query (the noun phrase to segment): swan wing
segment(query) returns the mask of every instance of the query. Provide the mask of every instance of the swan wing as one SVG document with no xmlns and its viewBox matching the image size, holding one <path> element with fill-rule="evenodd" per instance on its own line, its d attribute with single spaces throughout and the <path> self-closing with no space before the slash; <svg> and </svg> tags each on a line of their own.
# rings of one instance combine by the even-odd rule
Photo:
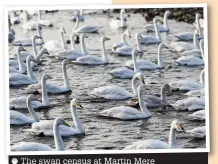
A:
<svg viewBox="0 0 218 164">
<path fill-rule="evenodd" d="M 96 56 L 90 55 L 86 55 L 88 56 L 83 56 L 76 59 L 76 61 L 80 63 L 91 64 L 104 64 L 103 60 L 100 58 Z"/>
<path fill-rule="evenodd" d="M 121 68 L 117 68 L 109 72 L 109 73 L 112 77 L 119 78 L 132 78 L 134 75 L 136 73 L 132 70 L 125 67 L 119 67 Z"/>
<path fill-rule="evenodd" d="M 10 111 L 10 124 L 20 125 L 24 124 L 31 123 L 34 121 L 32 120 L 25 115 L 17 111 L 11 110 Z"/>
<path fill-rule="evenodd" d="M 80 27 L 74 31 L 78 32 L 76 33 L 91 33 L 96 32 L 100 29 L 99 28 L 98 26 L 90 26 L 86 25 L 81 27 Z"/>
<path fill-rule="evenodd" d="M 162 42 L 160 40 L 153 36 L 146 36 L 144 37 L 139 41 L 143 44 L 156 44 Z"/>
<path fill-rule="evenodd" d="M 185 131 L 189 133 L 190 133 L 195 137 L 200 138 L 204 138 L 206 135 L 206 127 L 204 126 L 200 127 L 197 127 L 191 130 Z"/>
<path fill-rule="evenodd" d="M 21 142 L 15 145 L 11 146 L 11 151 L 52 151 L 54 150 L 50 147 L 46 145 L 34 142 Z"/>
<path fill-rule="evenodd" d="M 196 120 L 205 120 L 205 110 L 201 110 L 197 111 L 189 115 L 188 116 L 193 119 Z"/>
<path fill-rule="evenodd" d="M 203 65 L 204 63 L 205 62 L 201 59 L 195 56 L 184 56 L 180 57 L 175 61 L 181 64 L 182 65 L 191 65 L 189 66 L 194 65 Z"/>
<path fill-rule="evenodd" d="M 172 90 L 178 90 L 176 89 L 183 90 L 197 90 L 201 89 L 201 85 L 199 83 L 186 80 L 178 80 L 180 81 L 176 81 L 169 83 L 169 84 Z"/>
</svg>

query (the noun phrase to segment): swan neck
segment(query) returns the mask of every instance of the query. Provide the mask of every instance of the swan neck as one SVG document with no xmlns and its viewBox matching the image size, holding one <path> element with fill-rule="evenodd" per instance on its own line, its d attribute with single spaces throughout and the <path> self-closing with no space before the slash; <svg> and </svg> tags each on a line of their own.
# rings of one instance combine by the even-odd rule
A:
<svg viewBox="0 0 218 164">
<path fill-rule="evenodd" d="M 169 14 L 165 13 L 164 18 L 164 27 L 167 29 L 169 29 L 168 19 L 168 15 Z"/>
<path fill-rule="evenodd" d="M 31 101 L 29 100 L 27 100 L 27 106 L 28 110 L 32 117 L 34 121 L 35 122 L 39 122 L 40 120 L 39 116 L 38 115 L 33 108 L 31 104 Z"/>
<path fill-rule="evenodd" d="M 18 63 L 19 71 L 23 72 L 24 68 L 23 63 L 21 60 L 20 55 L 21 55 L 19 50 L 18 48 L 17 55 Z"/>
<path fill-rule="evenodd" d="M 200 49 L 202 58 L 204 61 L 204 53 L 203 46 L 203 42 L 200 42 Z"/>
<path fill-rule="evenodd" d="M 200 82 L 203 87 L 205 84 L 205 74 L 204 70 L 203 70 L 200 75 Z"/>
<path fill-rule="evenodd" d="M 161 99 L 163 102 L 168 103 L 166 97 L 166 91 L 164 87 L 162 87 L 161 90 Z"/>
<path fill-rule="evenodd" d="M 67 49 L 67 47 L 65 41 L 63 32 L 61 30 L 60 34 L 62 46 L 63 49 Z"/>
<path fill-rule="evenodd" d="M 79 19 L 77 15 L 75 26 L 74 24 L 73 31 L 74 31 L 78 28 L 79 24 Z"/>
<path fill-rule="evenodd" d="M 127 44 L 126 39 L 126 34 L 124 32 L 121 36 L 121 43 L 123 43 Z"/>
<path fill-rule="evenodd" d="M 36 45 L 35 42 L 35 38 L 33 36 L 32 40 L 32 44 L 34 57 L 35 56 L 36 56 L 38 52 L 37 51 Z"/>
<path fill-rule="evenodd" d="M 44 40 L 42 36 L 42 32 L 39 27 L 38 25 L 37 27 L 37 33 L 40 38 L 41 36 L 41 39 L 39 39 L 43 42 L 41 43 L 44 43 Z"/>
<path fill-rule="evenodd" d="M 34 58 L 36 62 L 38 62 L 43 54 L 44 50 L 44 48 L 42 48 L 40 52 L 37 54 L 35 58 Z"/>
<path fill-rule="evenodd" d="M 76 35 L 72 34 L 70 40 L 71 38 L 71 50 L 75 50 L 76 48 L 75 49 L 74 36 Z"/>
<path fill-rule="evenodd" d="M 85 132 L 83 125 L 81 123 L 79 118 L 77 114 L 77 110 L 75 106 L 76 105 L 71 105 L 71 112 L 74 123 L 77 133 L 79 133 L 80 134 Z"/>
<path fill-rule="evenodd" d="M 63 72 L 64 86 L 67 90 L 68 89 L 70 88 L 69 80 L 67 72 L 67 67 L 66 69 L 67 65 L 65 64 L 63 64 L 62 68 Z"/>
<path fill-rule="evenodd" d="M 47 91 L 46 86 L 46 79 L 42 78 L 41 80 L 42 92 L 42 101 L 43 105 L 48 106 L 49 104 L 49 100 Z"/>
<path fill-rule="evenodd" d="M 199 17 L 196 17 L 197 29 L 199 30 L 199 34 L 201 38 L 203 35 L 203 34 L 202 30 L 200 26 L 200 22 Z"/>
<path fill-rule="evenodd" d="M 31 61 L 29 60 L 28 59 L 26 64 L 27 70 L 27 75 L 28 75 L 30 79 L 35 80 L 36 80 L 36 78 L 32 70 L 31 65 Z"/>
<path fill-rule="evenodd" d="M 178 147 L 177 146 L 176 134 L 176 130 L 177 129 L 173 128 L 172 124 L 171 127 L 169 135 L 169 144 L 170 148 Z"/>
<path fill-rule="evenodd" d="M 102 39 L 101 45 L 102 47 L 102 55 L 104 63 L 108 63 L 109 62 L 108 59 L 106 52 L 105 43 Z"/>
<path fill-rule="evenodd" d="M 64 148 L 64 144 L 61 136 L 60 133 L 59 125 L 55 123 L 53 127 L 54 137 L 55 146 L 57 151 L 61 151 L 66 150 Z"/>
<path fill-rule="evenodd" d="M 135 74 L 137 72 L 139 72 L 139 68 L 137 66 L 136 60 L 136 56 L 133 52 L 132 57 L 134 69 Z"/>
<path fill-rule="evenodd" d="M 143 96 L 143 95 L 142 91 L 139 91 L 138 96 L 139 105 L 142 113 L 147 115 L 148 116 L 152 115 L 151 114 L 149 110 L 147 108 L 142 96 Z"/>
<path fill-rule="evenodd" d="M 132 90 L 134 95 L 137 96 L 137 77 L 135 75 L 132 80 Z"/>
<path fill-rule="evenodd" d="M 82 37 L 81 44 L 81 50 L 83 55 L 88 55 L 88 52 L 86 48 L 85 42 L 85 38 L 83 37 Z"/>
<path fill-rule="evenodd" d="M 141 52 L 143 52 L 143 50 L 138 36 L 137 35 L 136 40 L 137 50 Z"/>
<path fill-rule="evenodd" d="M 193 44 L 195 49 L 199 49 L 199 47 L 197 41 L 197 37 L 196 33 L 194 33 L 193 38 Z"/>
<path fill-rule="evenodd" d="M 162 41 L 159 30 L 157 26 L 156 20 L 155 22 L 154 20 L 154 25 L 156 37 L 158 39 L 161 41 Z"/>
<path fill-rule="evenodd" d="M 164 66 L 162 55 L 162 51 L 160 47 L 158 47 L 158 57 L 157 55 L 158 66 L 159 68 L 163 68 Z"/>
<path fill-rule="evenodd" d="M 41 11 L 39 9 L 38 14 L 38 21 L 42 20 L 41 19 Z"/>
</svg>

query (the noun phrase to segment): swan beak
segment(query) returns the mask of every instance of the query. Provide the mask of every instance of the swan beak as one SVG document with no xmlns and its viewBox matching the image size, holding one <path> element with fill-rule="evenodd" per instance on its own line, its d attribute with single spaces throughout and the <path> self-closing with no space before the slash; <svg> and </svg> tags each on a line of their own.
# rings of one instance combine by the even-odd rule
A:
<svg viewBox="0 0 218 164">
<path fill-rule="evenodd" d="M 39 36 L 35 37 L 38 39 L 42 39 L 43 38 Z"/>
<path fill-rule="evenodd" d="M 129 38 L 131 38 L 131 35 L 129 35 Z"/>
<path fill-rule="evenodd" d="M 143 78 L 142 76 L 141 80 L 144 85 L 145 83 L 144 76 Z"/>
<path fill-rule="evenodd" d="M 104 39 L 108 40 L 112 40 L 110 38 L 107 37 Z"/>
<path fill-rule="evenodd" d="M 178 128 L 184 131 L 185 130 L 180 123 L 179 125 L 178 123 Z"/>
<path fill-rule="evenodd" d="M 21 48 L 20 50 L 23 51 L 28 51 L 22 47 Z"/>
<path fill-rule="evenodd" d="M 79 109 L 83 109 L 83 106 L 79 103 L 78 102 L 77 106 Z"/>
<path fill-rule="evenodd" d="M 37 63 L 37 61 L 35 60 L 31 60 L 35 63 Z"/>
<path fill-rule="evenodd" d="M 70 127 L 70 125 L 66 122 L 64 121 L 63 125 Z"/>
</svg>

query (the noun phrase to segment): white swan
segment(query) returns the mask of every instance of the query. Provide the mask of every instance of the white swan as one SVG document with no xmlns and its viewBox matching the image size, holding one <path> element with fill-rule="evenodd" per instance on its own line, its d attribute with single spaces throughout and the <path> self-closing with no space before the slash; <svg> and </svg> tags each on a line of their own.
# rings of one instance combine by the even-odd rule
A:
<svg viewBox="0 0 218 164">
<path fill-rule="evenodd" d="M 140 72 L 140 70 L 137 66 L 136 61 L 136 55 L 141 53 L 141 52 L 134 49 L 132 51 L 132 57 L 134 70 L 126 68 L 127 67 L 120 67 L 113 70 L 108 73 L 114 78 L 119 78 L 126 79 L 131 78 L 138 72 Z"/>
<path fill-rule="evenodd" d="M 197 43 L 197 39 L 198 31 L 199 30 L 195 29 L 193 39 L 193 43 L 178 41 L 180 42 L 170 42 L 172 43 L 168 44 L 168 48 L 173 51 L 179 52 L 183 52 L 189 50 L 195 49 L 199 49 L 199 44 Z"/>
<path fill-rule="evenodd" d="M 162 25 L 157 25 L 159 32 L 169 32 L 170 30 L 168 22 L 168 18 L 171 13 L 170 11 L 166 11 L 164 15 L 163 22 L 165 23 Z M 147 32 L 155 32 L 154 24 L 149 24 L 144 26 L 144 30 Z"/>
<path fill-rule="evenodd" d="M 68 77 L 66 68 L 68 64 L 69 64 L 73 63 L 67 59 L 66 59 L 62 61 L 62 66 L 63 76 L 64 84 L 65 85 L 61 86 L 56 83 L 50 82 L 46 82 L 46 87 L 47 93 L 59 94 L 68 93 L 66 92 L 71 92 L 71 89 Z M 27 89 L 28 92 L 34 92 L 39 91 L 37 92 L 42 93 L 42 88 L 40 83 L 37 84 L 29 85 Z"/>
<path fill-rule="evenodd" d="M 84 128 L 78 117 L 77 112 L 78 109 L 82 109 L 83 108 L 80 103 L 78 103 L 76 99 L 73 99 L 70 104 L 70 108 L 72 117 L 74 122 L 75 128 L 69 127 L 71 126 L 66 126 L 62 125 L 59 127 L 61 137 L 62 136 L 70 136 L 78 134 L 84 134 L 85 132 Z M 33 135 L 48 136 L 53 136 L 52 127 L 54 120 L 41 120 L 38 122 L 34 122 L 32 125 L 31 129 L 27 130 L 30 131 Z"/>
<path fill-rule="evenodd" d="M 21 51 L 26 51 L 23 47 L 19 46 L 17 49 L 17 60 L 11 60 L 8 62 L 14 63 L 12 62 L 16 63 L 16 61 L 18 65 L 18 69 L 17 70 L 17 65 L 15 65 L 9 66 L 9 73 L 22 73 L 26 72 L 26 65 L 22 62 L 21 57 Z"/>
<path fill-rule="evenodd" d="M 157 26 L 157 21 L 160 19 L 154 18 L 153 21 L 155 31 L 155 35 L 157 36 L 148 36 L 142 37 L 141 41 L 140 39 L 141 44 L 150 45 L 156 44 L 160 44 L 162 41 L 162 40 L 159 30 Z"/>
<path fill-rule="evenodd" d="M 200 110 L 188 115 L 188 117 L 192 120 L 198 120 L 202 121 L 205 120 L 205 110 L 203 109 L 204 110 Z"/>
<path fill-rule="evenodd" d="M 139 69 L 146 70 L 151 70 L 160 69 L 164 68 L 163 58 L 162 57 L 162 49 L 164 46 L 161 42 L 158 47 L 157 60 L 157 64 L 154 63 L 148 60 L 138 60 L 137 59 L 136 64 Z M 128 61 L 124 64 L 128 67 L 133 67 L 133 63 L 132 61 Z"/>
<path fill-rule="evenodd" d="M 169 84 L 171 88 L 171 90 L 182 90 L 187 91 L 198 90 L 202 89 L 202 85 L 203 87 L 205 83 L 205 73 L 204 69 L 203 69 L 200 74 L 200 85 L 199 83 L 188 80 L 181 80 L 170 82 Z"/>
<path fill-rule="evenodd" d="M 84 55 L 88 55 L 85 53 L 83 55 L 83 53 L 77 50 L 76 49 L 74 41 L 74 38 L 76 34 L 74 33 L 72 33 L 70 37 L 71 43 L 71 49 L 67 50 L 62 50 L 64 51 L 57 52 L 57 54 L 56 58 L 60 59 L 64 59 L 75 60 L 75 59 Z M 84 42 L 84 35 L 81 42 L 81 48 L 84 53 L 86 50 Z"/>
<path fill-rule="evenodd" d="M 149 139 L 142 141 L 135 142 L 131 145 L 125 147 L 124 149 L 127 150 L 147 149 L 174 149 L 179 147 L 177 143 L 176 134 L 177 129 L 180 130 L 184 131 L 184 129 L 181 124 L 178 120 L 173 120 L 175 121 L 172 121 L 170 130 L 168 143 L 164 142 L 160 140 L 154 139 Z"/>
<path fill-rule="evenodd" d="M 117 50 L 114 51 L 114 53 L 120 56 L 132 56 L 132 50 L 135 48 L 125 45 L 127 46 L 123 46 L 115 49 Z M 136 41 L 137 49 L 138 51 L 142 52 L 144 51 L 139 40 L 141 38 L 141 34 L 140 33 L 136 33 L 135 37 Z"/>
<path fill-rule="evenodd" d="M 182 32 L 175 35 L 175 38 L 176 36 L 179 40 L 184 41 L 189 41 L 193 40 L 194 33 L 192 32 Z M 201 28 L 200 27 L 200 23 L 199 21 L 200 15 L 198 12 L 196 15 L 196 20 L 194 20 L 198 23 L 196 25 L 196 29 L 198 29 L 199 33 L 199 37 L 196 39 L 203 39 L 203 33 Z"/>
<path fill-rule="evenodd" d="M 80 21 L 84 21 L 85 17 L 84 19 L 84 13 L 83 15 L 84 9 L 79 10 L 81 11 L 77 11 L 76 10 L 75 15 L 74 15 L 69 19 L 72 21 L 76 21 L 77 19 L 77 15 L 78 17 L 79 22 Z"/>
<path fill-rule="evenodd" d="M 51 40 L 46 42 L 43 46 L 44 47 L 47 49 L 50 54 L 56 53 L 64 50 L 68 50 L 64 37 L 64 33 L 66 34 L 65 28 L 63 27 L 61 27 L 60 30 L 60 37 L 61 41 L 57 40 Z"/>
<path fill-rule="evenodd" d="M 198 138 L 205 138 L 206 136 L 206 126 L 200 126 L 202 127 L 197 127 L 191 130 L 187 130 L 186 132 L 191 134 L 193 137 Z"/>
<path fill-rule="evenodd" d="M 102 37 L 101 38 L 102 54 L 102 58 L 95 56 L 91 55 L 87 55 L 80 57 L 77 58 L 76 61 L 71 61 L 75 64 L 86 65 L 95 65 L 108 64 L 109 62 L 107 55 L 106 49 L 105 46 L 105 41 L 110 40 L 112 39 L 109 38 L 104 36 Z"/>
<path fill-rule="evenodd" d="M 142 94 L 143 85 L 141 85 L 137 87 L 138 97 L 139 104 L 141 111 L 138 110 L 134 108 L 126 106 L 119 106 L 115 107 L 105 110 L 104 110 L 99 113 L 101 116 L 108 117 L 117 118 L 123 120 L 130 120 L 141 119 L 145 119 L 151 117 L 151 114 L 147 108 L 145 103 L 144 102 L 142 98 L 143 95 Z"/>
<path fill-rule="evenodd" d="M 196 19 L 194 23 L 192 24 L 196 27 L 194 28 L 200 29 L 198 28 L 204 29 L 204 19 L 200 18 L 201 16 L 198 12 L 196 15 Z"/>
<path fill-rule="evenodd" d="M 10 45 L 17 46 L 33 46 L 32 38 L 23 38 L 25 39 L 16 40 Z M 38 38 L 35 42 L 36 45 L 40 45 L 44 44 L 44 39 L 42 37 L 41 28 L 39 24 L 38 23 L 36 27 L 37 31 L 37 35 L 41 38 Z"/>
<path fill-rule="evenodd" d="M 115 30 L 118 29 L 120 29 L 127 28 L 127 24 L 124 17 L 125 13 L 124 10 L 121 9 L 120 12 L 120 20 L 113 20 L 109 23 L 111 28 Z"/>
<path fill-rule="evenodd" d="M 28 95 L 26 99 L 26 101 L 27 107 L 29 112 L 32 117 L 33 118 L 30 118 L 23 114 L 19 112 L 14 110 L 10 110 L 10 124 L 13 125 L 19 125 L 30 124 L 34 122 L 39 122 L 40 120 L 39 116 L 37 114 L 32 107 L 31 102 L 33 100 L 33 96 L 32 95 Z"/>
<path fill-rule="evenodd" d="M 50 102 L 49 101 L 48 95 L 46 87 L 46 81 L 47 79 L 51 79 L 51 77 L 45 74 L 43 74 L 41 78 L 42 92 L 42 102 L 38 101 L 32 101 L 31 104 L 34 109 L 44 108 L 49 106 Z M 24 97 L 19 97 L 11 98 L 10 101 L 10 107 L 18 109 L 27 109 L 26 99 L 25 95 Z"/>
<path fill-rule="evenodd" d="M 33 142 L 21 142 L 12 146 L 11 147 L 11 151 L 55 151 L 52 148 L 44 144 Z M 58 118 L 55 119 L 53 126 L 54 139 L 56 150 L 57 151 L 63 151 L 65 150 L 64 146 L 63 141 L 60 134 L 60 126 L 69 126 L 64 120 L 58 117 Z"/>
<path fill-rule="evenodd" d="M 179 110 L 186 110 L 191 111 L 205 109 L 205 98 L 203 97 L 190 97 L 188 98 L 176 101 L 174 104 L 169 104 L 172 106 L 176 109 Z"/>
<path fill-rule="evenodd" d="M 52 27 L 53 25 L 53 23 L 51 21 L 42 19 L 42 15 L 41 10 L 38 10 L 38 22 L 41 26 Z"/>
<path fill-rule="evenodd" d="M 132 89 L 133 93 L 131 93 L 127 91 L 123 88 L 115 85 L 105 86 L 97 88 L 94 88 L 94 89 L 90 94 L 100 98 L 103 98 L 113 100 L 122 100 L 135 97 L 137 96 L 137 80 L 140 80 L 144 85 L 144 78 L 142 74 L 142 73 L 139 72 L 134 75 L 132 79 Z"/>
<path fill-rule="evenodd" d="M 84 25 L 80 27 L 78 27 L 79 25 L 79 18 L 77 15 L 77 19 L 75 24 L 72 30 L 72 32 L 77 33 L 75 34 L 80 33 L 95 33 L 99 31 L 99 27 L 97 26 Z"/>
<path fill-rule="evenodd" d="M 130 34 L 129 30 L 126 30 L 122 33 L 121 38 L 121 42 L 119 43 L 114 43 L 112 47 L 112 50 L 113 52 L 118 48 L 125 46 L 129 46 L 129 45 L 126 41 L 126 36 L 130 36 L 128 37 L 131 38 L 131 34 Z"/>
<path fill-rule="evenodd" d="M 8 31 L 9 29 L 8 34 L 8 43 L 12 43 L 14 41 L 15 37 L 15 32 L 13 28 L 12 29 L 11 24 L 10 17 L 8 17 L 8 29 L 9 27 Z"/>
<path fill-rule="evenodd" d="M 22 74 L 18 73 L 10 73 L 9 78 L 9 84 L 14 86 L 21 85 L 27 85 L 37 83 L 37 81 L 36 77 L 33 72 L 31 66 L 31 61 L 34 61 L 34 57 L 32 56 L 28 56 L 27 59 L 26 63 L 27 67 L 26 65 L 27 69 L 27 75 Z"/>
<path fill-rule="evenodd" d="M 198 97 L 205 96 L 205 89 L 204 88 L 197 90 L 193 90 L 186 93 L 184 95 L 192 97 Z"/>
<path fill-rule="evenodd" d="M 19 16 L 16 16 L 15 10 L 14 12 L 13 10 L 10 16 L 10 21 L 12 25 L 17 24 L 19 24 L 21 21 Z"/>
<path fill-rule="evenodd" d="M 23 20 L 23 24 L 22 24 L 21 28 L 28 30 L 37 30 L 37 26 L 38 22 L 36 21 L 29 21 L 30 17 L 26 10 L 25 10 L 22 15 L 21 17 L 23 17 L 21 19 Z"/>
</svg>

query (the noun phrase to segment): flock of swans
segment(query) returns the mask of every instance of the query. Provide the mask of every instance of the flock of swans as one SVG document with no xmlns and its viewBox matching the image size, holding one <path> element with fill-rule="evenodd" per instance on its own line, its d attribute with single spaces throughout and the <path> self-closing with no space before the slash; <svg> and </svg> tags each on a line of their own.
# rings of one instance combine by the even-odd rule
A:
<svg viewBox="0 0 218 164">
<path fill-rule="evenodd" d="M 22 126 L 30 124 L 30 128 L 25 130 L 31 134 L 38 136 L 54 136 L 55 150 L 61 151 L 66 150 L 62 138 L 64 136 L 71 136 L 81 134 L 85 134 L 85 129 L 76 112 L 83 108 L 78 99 L 73 98 L 70 103 L 70 109 L 74 123 L 74 128 L 68 125 L 64 119 L 59 117 L 53 120 L 41 120 L 36 111 L 38 109 L 45 109 L 51 106 L 49 95 L 53 94 L 57 95 L 72 92 L 67 70 L 68 65 L 78 65 L 81 67 L 87 67 L 107 65 L 113 64 L 108 56 L 107 43 L 112 39 L 106 36 L 102 36 L 100 40 L 102 51 L 101 53 L 102 57 L 90 54 L 90 52 L 86 47 L 86 37 L 94 35 L 86 33 L 95 33 L 104 27 L 97 25 L 86 25 L 80 26 L 80 23 L 86 20 L 84 10 L 76 11 L 69 20 L 75 23 L 72 29 L 70 39 L 71 46 L 69 49 L 65 37 L 66 32 L 64 27 L 59 28 L 60 40 L 45 40 L 42 34 L 43 28 L 50 28 L 56 24 L 50 20 L 43 19 L 43 11 L 22 11 L 19 16 L 17 11 L 12 11 L 9 16 L 9 29 L 8 36 L 9 46 L 16 46 L 17 53 L 9 61 L 9 83 L 10 87 L 24 87 L 28 94 L 24 96 L 18 95 L 10 98 L 10 124 L 14 126 L 18 125 Z M 146 80 L 143 73 L 146 71 L 160 70 L 166 68 L 163 56 L 163 51 L 177 52 L 180 56 L 176 59 L 172 59 L 176 65 L 183 67 L 192 66 L 193 70 L 197 66 L 204 66 L 204 46 L 203 24 L 198 13 L 196 15 L 195 31 L 191 33 L 189 32 L 182 32 L 178 34 L 174 34 L 178 41 L 167 43 L 163 41 L 162 36 L 163 33 L 167 35 L 170 31 L 170 24 L 167 19 L 171 14 L 170 10 L 165 12 L 163 20 L 159 18 L 154 18 L 152 24 L 147 24 L 139 31 L 134 36 L 136 47 L 127 42 L 127 37 L 132 40 L 132 34 L 128 25 L 128 18 L 124 9 L 120 9 L 120 18 L 111 20 L 108 25 L 113 30 L 123 30 L 121 36 L 121 40 L 114 43 L 110 52 L 123 57 L 123 66 L 111 70 L 106 73 L 113 79 L 131 79 L 132 91 L 127 91 L 125 87 L 121 87 L 117 85 L 110 85 L 93 88 L 89 95 L 98 99 L 104 99 L 110 101 L 122 101 L 127 105 L 113 106 L 108 109 L 101 110 L 97 115 L 108 118 L 113 118 L 124 121 L 152 118 L 152 113 L 148 110 L 159 108 L 163 109 L 168 106 L 172 106 L 177 113 L 177 109 L 183 111 L 187 110 L 194 112 L 189 115 L 189 119 L 205 121 L 205 70 L 203 69 L 200 74 L 200 82 L 183 79 L 164 84 L 160 90 L 160 96 L 145 93 L 146 84 Z M 184 129 L 181 122 L 176 119 L 172 121 L 169 131 L 169 143 L 155 139 L 148 139 L 128 144 L 124 149 L 162 149 L 179 148 L 176 138 L 176 132 L 179 131 L 190 133 L 193 137 L 203 138 L 207 135 L 205 126 L 201 127 L 197 127 L 191 130 Z M 62 86 L 52 81 L 52 77 L 45 72 L 42 74 L 41 79 L 37 79 L 36 72 L 42 62 L 42 56 L 62 61 L 63 82 Z M 11 146 L 11 151 L 53 151 L 54 149 L 41 143 L 33 142 L 21 142 Z M 37 31 L 35 35 L 28 38 L 17 38 L 12 25 L 20 26 L 24 29 Z M 145 47 L 157 46 L 157 63 L 141 58 L 146 54 Z M 180 99 L 174 103 L 170 103 L 167 99 L 167 94 L 178 94 L 173 91 L 185 91 L 186 99 Z M 41 95 L 41 100 L 36 100 L 32 93 L 37 93 Z M 22 113 L 19 109 L 28 110 L 31 117 Z M 37 21 L 31 21 L 32 15 L 38 15 Z M 32 52 L 27 51 L 25 47 L 32 47 Z M 150 32 L 154 34 L 145 35 Z M 80 47 L 76 46 L 79 42 Z"/>
</svg>

